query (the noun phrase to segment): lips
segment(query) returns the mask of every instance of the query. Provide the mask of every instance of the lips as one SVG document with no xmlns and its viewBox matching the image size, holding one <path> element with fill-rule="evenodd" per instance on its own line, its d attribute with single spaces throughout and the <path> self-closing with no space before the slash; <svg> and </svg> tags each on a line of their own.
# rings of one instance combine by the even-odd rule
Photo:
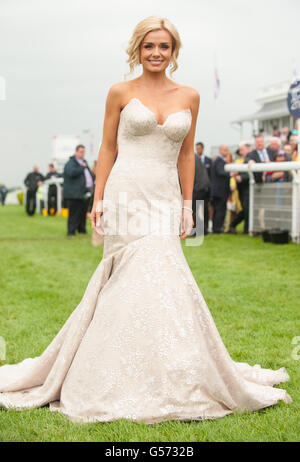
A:
<svg viewBox="0 0 300 462">
<path fill-rule="evenodd" d="M 154 65 L 159 65 L 164 61 L 160 60 L 149 60 L 150 63 Z"/>
</svg>

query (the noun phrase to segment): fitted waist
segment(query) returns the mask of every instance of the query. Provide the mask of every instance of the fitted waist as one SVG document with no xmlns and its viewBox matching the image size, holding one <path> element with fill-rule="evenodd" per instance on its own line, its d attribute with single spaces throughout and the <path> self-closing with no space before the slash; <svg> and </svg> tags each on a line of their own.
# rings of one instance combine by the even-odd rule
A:
<svg viewBox="0 0 300 462">
<path fill-rule="evenodd" d="M 127 165 L 135 169 L 138 168 L 151 168 L 151 167 L 155 168 L 177 169 L 177 160 L 173 159 L 157 158 L 133 157 L 134 158 L 123 157 L 119 154 L 114 165 L 119 166 L 125 167 Z"/>
</svg>

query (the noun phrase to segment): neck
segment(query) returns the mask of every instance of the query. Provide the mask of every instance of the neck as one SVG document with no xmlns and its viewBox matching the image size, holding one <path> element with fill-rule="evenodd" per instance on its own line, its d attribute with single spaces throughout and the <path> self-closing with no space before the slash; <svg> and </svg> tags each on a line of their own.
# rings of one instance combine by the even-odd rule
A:
<svg viewBox="0 0 300 462">
<path fill-rule="evenodd" d="M 150 71 L 144 69 L 142 74 L 139 79 L 140 83 L 150 89 L 153 90 L 160 88 L 160 90 L 168 86 L 170 79 L 166 76 L 165 71 L 159 72 L 158 73 L 154 72 L 148 72 Z"/>
</svg>

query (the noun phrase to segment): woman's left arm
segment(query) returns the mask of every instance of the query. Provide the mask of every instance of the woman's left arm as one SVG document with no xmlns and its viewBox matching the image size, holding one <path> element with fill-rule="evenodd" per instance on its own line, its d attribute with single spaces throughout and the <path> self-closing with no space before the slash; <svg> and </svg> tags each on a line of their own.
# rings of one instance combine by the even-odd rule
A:
<svg viewBox="0 0 300 462">
<path fill-rule="evenodd" d="M 192 208 L 193 186 L 194 186 L 195 166 L 194 139 L 195 137 L 196 125 L 200 102 L 200 94 L 194 89 L 190 87 L 190 107 L 192 118 L 190 129 L 182 144 L 177 163 L 182 193 L 182 206 Z M 181 240 L 188 236 L 189 236 L 194 225 L 191 211 L 183 208 L 182 210 L 181 231 L 182 233 L 180 237 Z"/>
</svg>

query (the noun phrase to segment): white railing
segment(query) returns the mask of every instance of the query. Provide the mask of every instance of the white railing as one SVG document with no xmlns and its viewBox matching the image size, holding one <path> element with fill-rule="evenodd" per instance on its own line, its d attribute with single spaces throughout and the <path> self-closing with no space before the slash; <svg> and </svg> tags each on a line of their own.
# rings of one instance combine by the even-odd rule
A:
<svg viewBox="0 0 300 462">
<path fill-rule="evenodd" d="M 251 235 L 255 231 L 263 229 L 267 220 L 265 220 L 265 212 L 272 209 L 273 215 L 277 213 L 278 215 L 284 211 L 283 218 L 277 220 L 284 222 L 285 216 L 290 213 L 290 229 L 292 240 L 297 243 L 300 243 L 300 204 L 300 172 L 300 162 L 268 162 L 266 163 L 240 164 L 225 164 L 225 171 L 246 172 L 249 174 L 249 232 Z M 264 172 L 266 171 L 290 171 L 292 174 L 292 182 L 255 183 L 254 172 Z M 279 194 L 280 200 L 275 201 L 272 205 L 267 205 L 262 199 L 256 208 L 256 201 L 262 198 L 265 199 L 267 195 L 263 196 L 263 193 L 269 193 L 270 198 L 270 188 L 276 187 Z M 254 214 L 255 210 L 260 216 L 260 224 L 254 223 Z M 286 201 L 285 205 L 281 205 L 285 194 L 285 198 L 290 197 L 290 201 Z M 280 227 L 283 228 L 282 224 Z"/>
</svg>

